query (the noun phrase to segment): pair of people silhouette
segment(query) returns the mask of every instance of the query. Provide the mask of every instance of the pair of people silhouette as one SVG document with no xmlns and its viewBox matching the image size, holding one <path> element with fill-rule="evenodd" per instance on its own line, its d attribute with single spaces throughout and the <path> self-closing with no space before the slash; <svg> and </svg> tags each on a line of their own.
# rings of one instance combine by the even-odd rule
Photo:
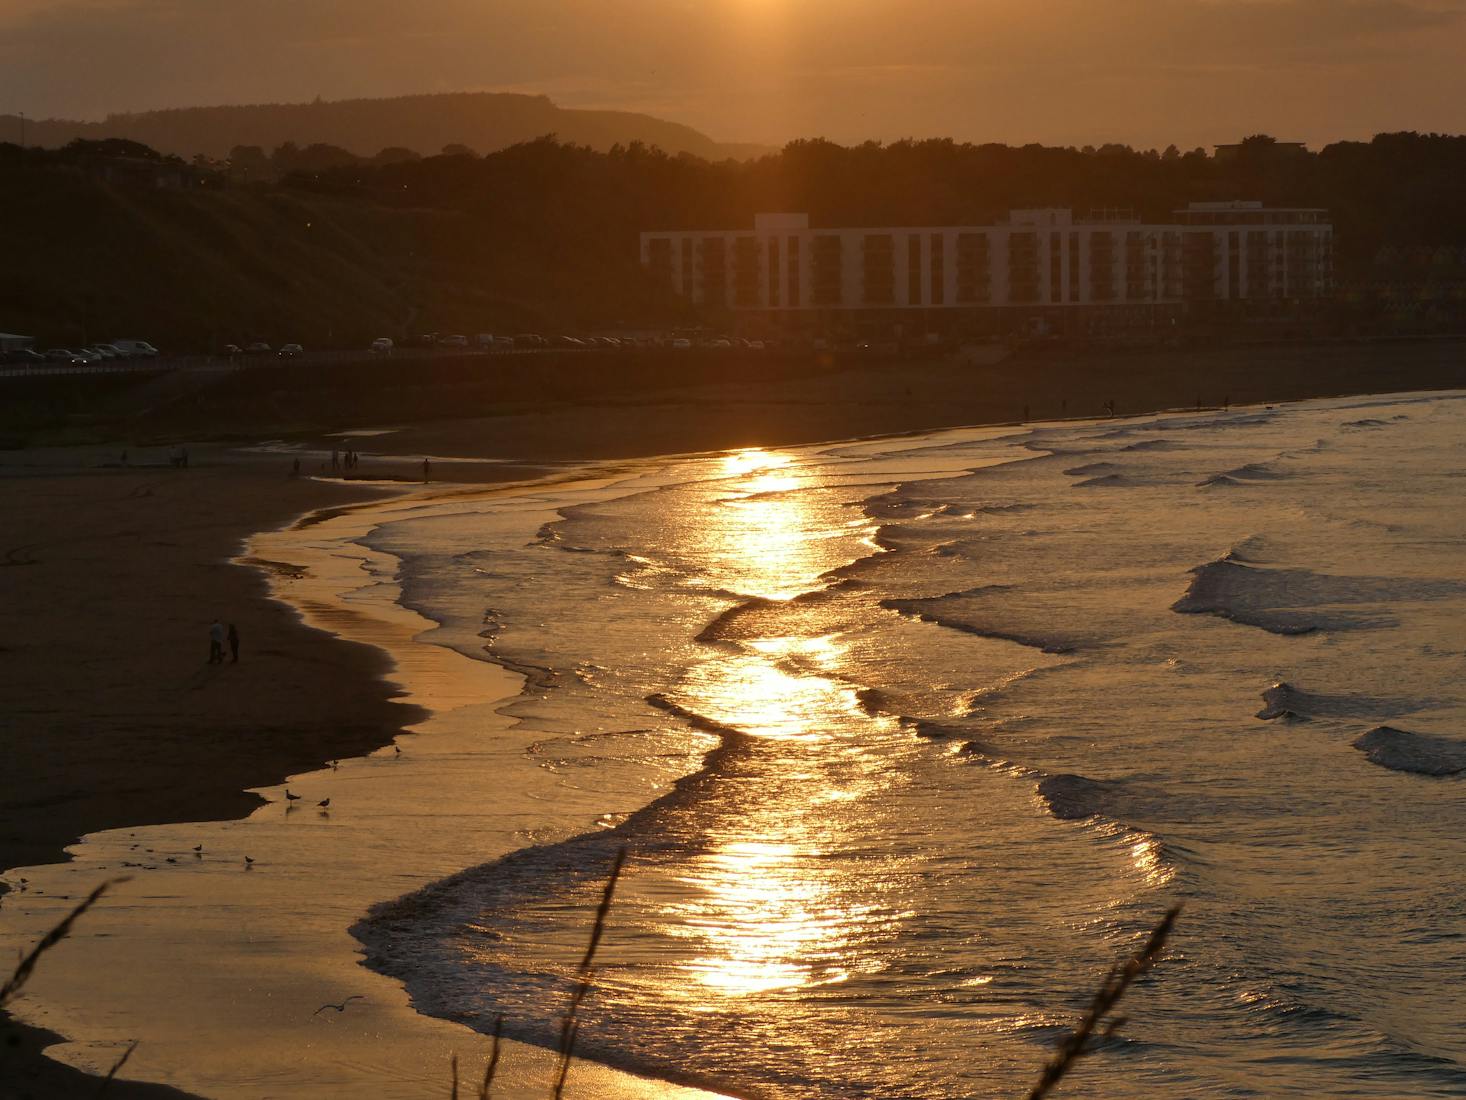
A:
<svg viewBox="0 0 1466 1100">
<path fill-rule="evenodd" d="M 226 628 L 222 622 L 216 618 L 209 627 L 210 651 L 208 664 L 224 664 L 224 646 L 227 641 L 231 654 L 231 663 L 238 663 L 240 639 L 237 627 L 232 623 Z"/>
</svg>

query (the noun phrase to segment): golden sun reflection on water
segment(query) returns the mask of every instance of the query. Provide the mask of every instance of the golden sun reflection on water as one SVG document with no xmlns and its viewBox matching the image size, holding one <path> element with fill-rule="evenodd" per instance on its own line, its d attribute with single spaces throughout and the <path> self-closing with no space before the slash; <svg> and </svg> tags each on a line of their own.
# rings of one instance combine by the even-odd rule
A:
<svg viewBox="0 0 1466 1100">
<path fill-rule="evenodd" d="M 729 455 L 722 460 L 725 483 L 732 492 L 712 509 L 693 549 L 708 563 L 717 587 L 732 588 L 746 596 L 785 600 L 817 586 L 821 572 L 843 563 L 835 540 L 848 535 L 844 513 L 828 504 L 818 508 L 806 497 L 789 491 L 809 486 L 807 481 L 787 471 L 795 463 L 794 455 L 746 449 Z"/>
<path fill-rule="evenodd" d="M 688 669 L 678 691 L 690 707 L 763 743 L 751 750 L 730 803 L 681 881 L 687 893 L 664 910 L 664 928 L 689 945 L 681 969 L 693 980 L 688 992 L 694 1003 L 707 996 L 742 997 L 844 981 L 851 973 L 854 938 L 870 915 L 869 908 L 827 855 L 848 841 L 850 807 L 882 781 L 877 760 L 860 747 L 863 738 L 887 722 L 865 714 L 854 689 L 837 677 L 846 649 L 838 635 L 742 637 L 739 652 L 723 650 Z M 749 450 L 727 456 L 724 467 L 730 492 L 711 513 L 696 546 L 720 586 L 776 604 L 820 587 L 824 572 L 849 560 L 851 531 L 848 512 L 819 493 L 789 492 L 814 487 L 791 470 L 792 456 Z"/>
<path fill-rule="evenodd" d="M 785 840 L 727 840 L 699 859 L 690 876 L 704 898 L 692 905 L 678 934 L 697 941 L 698 953 L 685 964 L 685 970 L 703 989 L 727 996 L 741 996 L 843 980 L 846 972 L 830 964 L 839 951 L 846 914 L 830 900 L 828 887 L 809 876 L 805 865 L 819 851 Z"/>
</svg>

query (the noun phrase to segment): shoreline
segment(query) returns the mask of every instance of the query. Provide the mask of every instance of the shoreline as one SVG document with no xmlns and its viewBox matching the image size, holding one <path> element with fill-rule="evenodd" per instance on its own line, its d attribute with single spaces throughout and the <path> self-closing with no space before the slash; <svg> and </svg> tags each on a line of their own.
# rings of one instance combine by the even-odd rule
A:
<svg viewBox="0 0 1466 1100">
<path fill-rule="evenodd" d="M 0 744 L 10 765 L 0 779 L 0 869 L 68 862 L 67 850 L 85 835 L 119 827 L 243 818 L 264 802 L 253 790 L 323 761 L 373 751 L 422 714 L 400 702 L 387 678 L 391 657 L 375 647 L 338 638 L 305 622 L 296 608 L 271 596 L 267 574 L 245 559 L 255 532 L 291 526 L 304 515 L 391 499 L 402 489 L 288 477 L 283 460 L 196 447 L 188 471 L 171 468 L 158 456 L 133 451 L 134 467 L 115 467 L 115 449 L 41 450 L 0 471 L 0 505 L 20 546 L 0 548 L 14 568 L 0 569 L 0 659 L 7 671 Z M 42 1054 L 61 1037 L 0 1015 L 6 1041 L 0 1097 L 93 1096 L 98 1081 Z M 239 625 L 243 641 L 240 664 L 205 665 L 206 623 L 216 614 Z M 175 1089 L 116 1081 L 108 1090 L 121 1097 L 180 1097 Z M 9 874 L 0 884 L 0 906 L 18 904 Z"/>
<path fill-rule="evenodd" d="M 333 1091 L 413 1098 L 440 1082 L 451 1052 L 463 1058 L 468 1073 L 486 1057 L 487 1037 L 413 1011 L 403 987 L 362 967 L 347 926 L 372 903 L 442 877 L 466 860 L 489 858 L 523 844 L 521 819 L 479 798 L 487 780 L 513 763 L 529 773 L 522 786 L 539 793 L 525 808 L 550 805 L 554 779 L 523 763 L 526 737 L 497 708 L 517 697 L 523 679 L 502 667 L 417 638 L 437 625 L 399 603 L 393 556 L 357 542 L 382 522 L 414 515 L 427 503 L 452 510 L 455 502 L 528 496 L 531 534 L 547 509 L 531 485 L 410 495 L 342 511 L 319 523 L 314 515 L 251 540 L 250 555 L 305 563 L 300 576 L 276 572 L 273 596 L 299 608 L 305 623 L 383 649 L 392 656 L 389 682 L 405 689 L 428 717 L 403 731 L 398 753 L 380 751 L 289 777 L 295 790 L 334 798 L 329 814 L 287 802 L 281 785 L 260 791 L 266 802 L 244 821 L 94 834 L 73 848 L 72 863 L 32 869 L 33 890 L 53 897 L 109 870 L 143 844 L 148 852 L 186 852 L 185 841 L 200 841 L 205 854 L 172 870 L 158 865 L 159 855 L 139 878 L 157 886 L 119 889 L 120 906 L 88 914 L 88 928 L 102 943 L 77 938 L 39 979 L 37 1008 L 75 1022 L 76 1039 L 52 1054 L 93 1072 L 106 1065 L 129 1019 L 147 1019 L 150 1033 L 128 1068 L 146 1077 L 150 1061 L 196 1095 L 254 1096 L 267 1086 L 272 1095 L 310 1096 Z M 713 1100 L 707 1092 L 666 1086 L 600 1064 L 576 1062 L 577 1094 L 607 1100 Z M 169 957 L 184 943 L 194 974 L 181 984 L 145 964 L 133 990 L 98 992 L 91 977 L 121 947 L 134 967 Z M 554 1053 L 507 1041 L 500 1080 L 515 1096 L 535 1091 L 551 1076 Z M 331 1020 L 330 1045 L 305 1044 L 317 1003 L 359 1001 L 348 1015 Z M 233 995 L 241 964 L 251 970 L 249 996 Z M 330 887 L 301 894 L 295 884 L 326 879 Z M 159 1006 L 180 1000 L 193 1009 L 180 1017 Z M 263 945 L 272 962 L 263 974 L 254 963 Z M 240 852 L 251 853 L 257 862 L 242 874 Z M 232 1048 L 226 1037 L 244 1035 L 251 1041 Z"/>
<path fill-rule="evenodd" d="M 365 708 L 349 725 L 341 726 L 333 716 L 308 745 L 285 736 L 289 731 L 274 726 L 266 761 L 257 750 L 243 756 L 228 745 L 231 730 L 217 730 L 219 698 L 201 712 L 196 705 L 158 709 L 155 700 L 139 700 L 133 713 L 115 711 L 104 718 L 131 720 L 136 726 L 123 726 L 128 744 L 141 749 L 154 785 L 139 784 L 135 761 L 121 767 L 116 746 L 112 756 L 84 758 L 67 746 L 71 767 L 105 780 L 90 799 L 63 796 L 46 807 L 47 813 L 22 825 L 16 818 L 31 807 L 10 795 L 2 801 L 7 808 L 0 837 L 0 853 L 6 866 L 43 862 L 70 837 L 104 828 L 141 822 L 224 820 L 234 818 L 259 805 L 259 798 L 245 791 L 265 784 L 245 778 L 268 770 L 274 777 L 347 755 L 350 744 L 387 743 L 411 718 L 394 698 L 385 678 L 386 659 L 357 642 L 331 646 L 336 639 L 298 618 L 291 624 L 281 617 L 293 614 L 265 592 L 270 581 L 239 556 L 240 522 L 256 524 L 252 531 L 269 531 L 272 522 L 258 523 L 258 516 L 292 510 L 296 523 L 307 514 L 334 507 L 353 510 L 376 499 L 389 500 L 394 494 L 374 499 L 372 486 L 310 481 L 286 482 L 280 473 L 281 456 L 244 458 L 228 469 L 276 495 L 226 509 L 227 516 L 221 519 L 216 501 L 212 511 L 205 492 L 174 493 L 190 477 L 196 487 L 209 464 L 181 476 L 168 469 L 115 471 L 66 464 L 76 452 L 47 452 L 39 473 L 28 471 L 25 477 L 0 477 L 5 508 L 18 510 L 16 488 L 41 485 L 52 491 L 83 485 L 94 492 L 61 493 L 76 498 L 77 506 L 59 517 L 49 504 L 47 510 L 62 528 L 17 549 L 34 556 L 40 567 L 0 571 L 0 583 L 25 575 L 27 585 L 42 584 L 49 570 L 53 582 L 60 566 L 74 571 L 61 587 L 118 581 L 116 567 L 78 579 L 75 572 L 108 565 L 116 555 L 112 537 L 137 536 L 136 530 L 102 530 L 110 519 L 116 529 L 119 516 L 106 507 L 119 501 L 156 501 L 160 495 L 191 518 L 201 509 L 210 522 L 185 527 L 190 539 L 179 555 L 155 554 L 135 564 L 142 573 L 174 582 L 187 571 L 183 564 L 210 574 L 205 581 L 181 586 L 206 593 L 245 593 L 237 597 L 253 609 L 245 649 L 272 629 L 290 637 L 291 650 L 275 654 L 288 666 L 292 660 L 311 665 L 309 680 L 327 680 Z M 107 669 L 112 640 L 135 649 L 146 635 L 151 651 L 130 655 L 126 665 L 140 659 L 145 666 L 155 664 L 158 651 L 174 640 L 182 653 L 202 635 L 202 624 L 182 626 L 176 605 L 185 594 L 173 593 L 168 608 L 157 609 L 164 625 L 161 638 L 139 620 L 138 595 L 132 594 L 130 613 L 124 606 L 121 627 L 111 618 L 98 625 L 91 616 L 86 597 L 97 593 L 80 592 L 58 609 L 51 600 L 21 608 L 19 613 L 46 624 L 45 655 L 28 654 L 36 666 L 57 675 L 68 666 L 60 654 L 68 653 L 67 644 L 81 641 L 84 652 L 91 641 L 104 642 L 101 661 L 86 656 L 82 690 L 51 687 L 46 694 L 71 701 L 78 715 L 104 696 L 113 702 L 119 689 L 125 696 L 131 673 L 114 669 L 110 673 L 120 688 L 95 686 L 98 669 Z M 13 1095 L 65 1096 L 90 1091 L 96 1080 L 60 1067 L 68 1077 L 51 1082 L 19 1082 Z M 299 730 L 301 703 L 312 695 L 297 679 L 270 685 L 293 696 L 283 708 L 291 713 L 291 730 Z M 447 424 L 422 426 L 372 442 L 399 446 L 421 440 Z M 57 1064 L 38 1054 L 40 1034 L 31 1033 L 21 1054 L 10 1057 L 23 1063 L 40 1062 L 57 1069 Z M 177 1096 L 177 1092 L 117 1082 L 112 1089 L 119 1096 Z M 208 553 L 206 548 L 232 538 L 235 551 L 206 565 L 196 559 Z M 167 751 L 182 754 L 182 758 L 159 760 L 158 726 L 175 735 Z M 626 447 L 648 438 L 635 423 L 625 422 L 618 426 Z M 907 434 L 914 429 L 901 425 L 889 430 L 842 438 L 867 439 Z M 46 549 L 62 543 L 83 544 L 91 553 L 56 554 Z M 0 642 L 7 664 L 25 652 L 8 638 Z M 45 791 L 45 782 L 12 773 L 17 791 L 29 781 L 29 788 Z M 91 732 L 85 748 L 97 749 L 114 728 Z M 129 785 L 116 796 L 104 788 L 126 774 Z M 26 758 L 26 744 L 14 739 L 8 747 L 13 757 Z M 13 681 L 38 691 L 33 675 L 20 675 Z M 80 534 L 75 532 L 79 515 L 95 528 Z M 699 434 L 707 425 L 693 423 L 682 426 L 689 435 Z M 17 739 L 24 721 L 12 719 L 9 736 Z M 223 489 L 233 478 L 227 473 L 208 488 Z M 212 755 L 207 769 L 190 763 L 201 756 Z M 17 613 L 14 599 L 6 603 L 6 616 Z M 469 424 L 457 425 L 460 435 L 475 430 Z M 482 473 L 486 470 L 464 468 L 454 474 Z M 686 449 L 683 454 L 704 453 L 708 448 Z M 14 622 L 5 623 L 12 637 L 17 633 Z M 214 733 L 199 742 L 200 729 Z M 132 496 L 134 490 L 148 490 L 148 495 Z M 96 713 L 85 714 L 91 723 L 97 721 Z M 68 833 L 66 822 L 80 822 Z M 208 775 L 208 784 L 199 784 L 200 775 Z M 953 426 L 935 423 L 930 430 Z M 22 1091 L 26 1086 L 41 1090 L 33 1093 Z M 167 550 L 166 540 L 153 540 Z M 399 454 L 387 460 L 404 461 Z M 102 495 L 99 485 L 112 491 Z M 191 691 L 207 691 L 209 684 Z M 7 583 L 7 595 L 16 586 Z M 136 506 L 124 503 L 124 511 Z"/>
</svg>

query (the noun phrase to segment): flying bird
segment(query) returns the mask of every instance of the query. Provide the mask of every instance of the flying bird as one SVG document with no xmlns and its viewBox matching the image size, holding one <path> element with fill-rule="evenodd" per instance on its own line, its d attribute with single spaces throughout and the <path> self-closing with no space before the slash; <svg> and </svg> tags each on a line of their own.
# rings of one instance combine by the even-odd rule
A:
<svg viewBox="0 0 1466 1100">
<path fill-rule="evenodd" d="M 339 1013 L 343 1013 L 350 1002 L 360 999 L 365 999 L 363 995 L 353 995 L 345 998 L 342 1002 L 324 1004 L 317 1009 L 313 1015 L 318 1015 L 327 1009 L 333 1009 Z"/>
</svg>

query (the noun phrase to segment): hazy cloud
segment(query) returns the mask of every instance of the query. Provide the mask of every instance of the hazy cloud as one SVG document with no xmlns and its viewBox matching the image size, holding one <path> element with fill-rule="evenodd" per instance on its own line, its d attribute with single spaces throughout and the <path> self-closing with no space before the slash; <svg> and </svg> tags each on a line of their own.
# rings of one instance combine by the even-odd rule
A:
<svg viewBox="0 0 1466 1100">
<path fill-rule="evenodd" d="M 842 140 L 935 134 L 974 139 L 1201 143 L 1260 128 L 1315 142 L 1385 128 L 1466 129 L 1460 57 L 1466 44 L 1460 0 L 934 0 L 481 0 L 0 0 L 0 112 L 93 118 L 115 111 L 201 103 L 276 101 L 475 88 L 546 92 L 568 105 L 654 110 L 729 140 L 771 140 L 820 133 Z"/>
</svg>

